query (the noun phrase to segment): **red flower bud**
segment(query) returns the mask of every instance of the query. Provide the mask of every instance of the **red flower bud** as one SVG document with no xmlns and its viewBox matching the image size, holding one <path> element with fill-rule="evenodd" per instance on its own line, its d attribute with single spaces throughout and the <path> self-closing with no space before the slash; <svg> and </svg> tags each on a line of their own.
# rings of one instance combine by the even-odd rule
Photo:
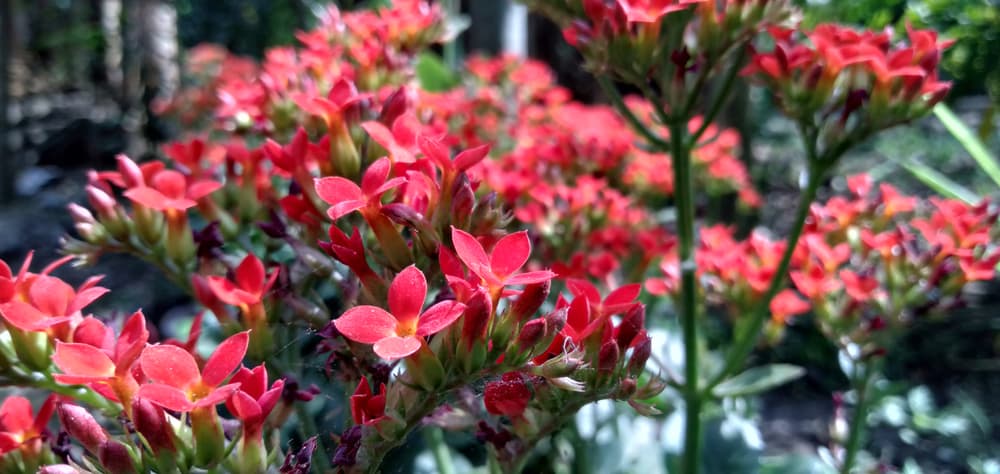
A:
<svg viewBox="0 0 1000 474">
<path fill-rule="evenodd" d="M 551 285 L 551 280 L 526 286 L 524 290 L 513 303 L 509 313 L 511 318 L 515 321 L 521 322 L 529 319 L 535 314 L 549 296 Z"/>
<path fill-rule="evenodd" d="M 108 435 L 105 431 L 89 412 L 89 411 L 82 407 L 68 403 L 64 403 L 59 405 L 57 412 L 62 425 L 72 437 L 79 441 L 88 451 L 97 454 L 100 446 L 108 440 Z"/>
<path fill-rule="evenodd" d="M 133 402 L 132 408 L 133 412 L 132 419 L 135 428 L 146 440 L 155 453 L 165 451 L 174 452 L 175 448 L 171 429 L 166 419 L 164 410 L 158 406 L 144 399 L 136 397 Z"/>
<path fill-rule="evenodd" d="M 634 339 L 634 348 L 628 362 L 627 369 L 628 373 L 632 376 L 637 376 L 642 373 L 648 360 L 651 355 L 651 339 L 643 332 Z"/>
<path fill-rule="evenodd" d="M 621 354 L 620 350 L 615 342 L 609 340 L 602 345 L 599 352 L 596 367 L 599 372 L 603 374 L 610 374 L 616 367 Z"/>
<path fill-rule="evenodd" d="M 643 330 L 645 321 L 645 309 L 644 305 L 635 305 L 627 311 L 621 322 L 615 330 L 615 338 L 620 350 L 624 351 L 629 348 L 637 335 Z"/>
<path fill-rule="evenodd" d="M 106 470 L 112 474 L 127 474 L 136 472 L 136 470 L 128 450 L 125 445 L 117 441 L 112 440 L 108 440 L 100 444 L 98 451 L 98 458 L 101 464 Z"/>
<path fill-rule="evenodd" d="M 513 417 L 520 417 L 529 404 L 531 397 L 531 393 L 526 384 L 522 375 L 517 372 L 508 372 L 502 376 L 501 380 L 487 383 L 484 392 L 484 403 L 487 411 L 492 414 Z"/>
<path fill-rule="evenodd" d="M 547 330 L 547 321 L 543 318 L 539 318 L 528 322 L 524 325 L 519 334 L 517 340 L 517 348 L 522 352 L 530 352 L 546 336 Z"/>
</svg>

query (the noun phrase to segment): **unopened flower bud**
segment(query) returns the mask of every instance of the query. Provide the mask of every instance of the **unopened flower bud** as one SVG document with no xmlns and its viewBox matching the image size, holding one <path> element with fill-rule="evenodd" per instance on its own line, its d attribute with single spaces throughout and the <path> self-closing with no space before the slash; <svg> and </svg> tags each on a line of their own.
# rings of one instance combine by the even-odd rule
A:
<svg viewBox="0 0 1000 474">
<path fill-rule="evenodd" d="M 379 116 L 378 121 L 390 127 L 397 118 L 405 113 L 407 109 L 407 103 L 406 90 L 404 87 L 400 87 L 389 96 L 385 101 Z"/>
<path fill-rule="evenodd" d="M 620 382 L 618 391 L 615 397 L 618 399 L 630 399 L 635 393 L 637 389 L 637 384 L 635 379 L 629 378 L 625 378 Z"/>
<path fill-rule="evenodd" d="M 452 224 L 458 227 L 464 228 L 468 226 L 468 223 L 476 203 L 475 195 L 469 182 L 466 176 L 463 173 L 455 183 L 453 195 L 451 201 L 451 207 L 450 211 Z"/>
<path fill-rule="evenodd" d="M 492 308 L 490 298 L 485 292 L 479 291 L 474 294 L 466 303 L 466 306 L 462 320 L 462 340 L 466 349 L 472 348 L 473 344 L 486 341 L 486 333 L 489 325 Z"/>
<path fill-rule="evenodd" d="M 627 365 L 627 372 L 633 376 L 637 376 L 642 373 L 651 354 L 651 339 L 643 332 L 635 339 L 637 340 Z"/>
<path fill-rule="evenodd" d="M 567 308 L 561 308 L 546 314 L 544 317 L 547 323 L 547 328 L 549 332 L 553 336 L 561 331 L 566 326 L 568 312 Z"/>
<path fill-rule="evenodd" d="M 528 322 L 523 327 L 518 335 L 516 346 L 520 353 L 531 353 L 534 347 L 538 345 L 545 337 L 547 333 L 547 321 L 543 318 L 539 318 Z"/>
<path fill-rule="evenodd" d="M 120 154 L 116 156 L 118 171 L 126 188 L 131 188 L 143 186 L 145 185 L 145 179 L 141 169 L 134 160 L 123 154 Z"/>
<path fill-rule="evenodd" d="M 167 422 L 163 409 L 142 398 L 137 397 L 133 400 L 132 409 L 132 421 L 137 432 L 144 437 L 154 452 L 158 454 L 164 451 L 171 452 L 175 450 L 171 428 Z"/>
<path fill-rule="evenodd" d="M 601 346 L 598 356 L 596 367 L 599 373 L 605 374 L 609 374 L 615 370 L 620 357 L 620 350 L 614 341 L 608 341 Z"/>
<path fill-rule="evenodd" d="M 137 472 L 133 463 L 129 451 L 125 445 L 115 440 L 108 440 L 100 444 L 98 451 L 98 458 L 102 466 L 111 474 L 127 474 Z"/>
<path fill-rule="evenodd" d="M 90 412 L 82 407 L 68 403 L 61 403 L 57 410 L 60 421 L 63 426 L 71 436 L 81 443 L 87 450 L 94 454 L 98 454 L 99 447 L 108 440 L 108 435 L 105 431 L 90 413 Z"/>
<path fill-rule="evenodd" d="M 519 322 L 526 321 L 534 315 L 546 300 L 549 295 L 551 287 L 551 280 L 526 286 L 524 290 L 513 303 L 509 312 L 510 317 Z M 560 324 L 559 331 L 563 327 Z"/>
<path fill-rule="evenodd" d="M 641 304 L 637 304 L 627 311 L 616 330 L 616 341 L 620 350 L 624 351 L 631 346 L 634 338 L 643 330 L 645 323 L 645 306 Z"/>
</svg>

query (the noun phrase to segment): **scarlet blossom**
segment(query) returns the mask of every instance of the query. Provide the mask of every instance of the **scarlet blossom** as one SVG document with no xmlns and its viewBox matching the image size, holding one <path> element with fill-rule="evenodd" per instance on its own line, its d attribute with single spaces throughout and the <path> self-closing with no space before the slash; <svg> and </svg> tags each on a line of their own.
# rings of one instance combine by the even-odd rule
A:
<svg viewBox="0 0 1000 474">
<path fill-rule="evenodd" d="M 517 232 L 501 238 L 495 245 L 490 254 L 487 254 L 481 243 L 474 237 L 465 231 L 452 227 L 452 240 L 459 259 L 468 267 L 469 271 L 478 276 L 482 282 L 490 291 L 491 296 L 496 300 L 504 286 L 540 283 L 553 279 L 557 274 L 547 270 L 517 273 L 526 264 L 531 252 L 531 245 L 526 231 Z"/>
<path fill-rule="evenodd" d="M 403 115 L 394 119 L 391 130 L 381 123 L 376 121 L 368 121 L 361 124 L 361 126 L 375 142 L 380 145 L 389 153 L 388 157 L 392 163 L 412 163 L 416 160 L 411 150 L 415 148 L 417 140 L 417 128 L 419 124 L 413 116 Z"/>
<path fill-rule="evenodd" d="M 46 429 L 47 424 L 55 409 L 57 399 L 55 395 L 50 395 L 39 409 L 36 415 L 32 416 L 32 406 L 28 399 L 18 396 L 7 396 L 0 407 L 0 455 L 18 449 L 23 445 L 42 436 Z"/>
<path fill-rule="evenodd" d="M 260 259 L 250 252 L 237 267 L 234 273 L 234 281 L 221 276 L 208 276 L 208 285 L 217 297 L 225 303 L 239 307 L 246 312 L 250 307 L 261 303 L 264 296 L 274 284 L 279 273 L 277 269 L 266 275 L 264 266 Z"/>
<path fill-rule="evenodd" d="M 386 385 L 382 382 L 378 394 L 373 394 L 367 378 L 363 376 L 360 381 L 354 393 L 350 398 L 350 405 L 352 417 L 356 425 L 365 424 L 369 425 L 374 424 L 385 418 L 386 390 Z"/>
<path fill-rule="evenodd" d="M 786 323 L 790 317 L 802 314 L 806 312 L 810 309 L 810 305 L 791 290 L 783 290 L 776 295 L 770 303 L 770 307 L 772 320 L 780 324 Z"/>
<path fill-rule="evenodd" d="M 239 383 L 222 384 L 239 365 L 246 353 L 249 341 L 249 330 L 236 334 L 223 341 L 210 356 L 202 369 L 199 368 L 195 359 L 190 353 L 176 346 L 163 344 L 146 347 L 139 358 L 143 373 L 153 382 L 140 387 L 138 395 L 166 409 L 181 412 L 187 412 L 200 408 L 210 407 L 226 400 L 234 394 L 240 387 Z"/>
<path fill-rule="evenodd" d="M 612 291 L 602 300 L 599 291 L 590 281 L 578 279 L 567 279 L 567 286 L 572 294 L 578 298 L 582 297 L 587 299 L 595 318 L 607 317 L 616 314 L 624 313 L 639 303 L 635 300 L 640 294 L 642 288 L 640 284 L 632 284 L 624 285 Z"/>
<path fill-rule="evenodd" d="M 164 170 L 157 173 L 147 185 L 134 187 L 125 191 L 124 195 L 134 202 L 149 208 L 164 211 L 182 212 L 197 205 L 197 201 L 221 188 L 221 183 L 211 180 L 202 180 L 189 182 L 189 178 L 175 170 Z"/>
<path fill-rule="evenodd" d="M 624 11 L 628 21 L 632 23 L 654 23 L 660 20 L 660 18 L 672 12 L 681 11 L 707 0 L 618 0 L 618 4 Z"/>
<path fill-rule="evenodd" d="M 387 158 L 382 158 L 371 164 L 365 172 L 360 187 L 352 181 L 338 176 L 319 178 L 315 181 L 315 185 L 317 193 L 321 199 L 332 206 L 326 213 L 331 219 L 336 220 L 345 215 L 359 209 L 367 218 L 377 213 L 381 208 L 381 201 L 382 195 L 406 182 L 406 178 L 400 177 L 388 179 L 391 163 Z"/>
<path fill-rule="evenodd" d="M 348 339 L 365 344 L 374 344 L 374 352 L 384 359 L 393 360 L 406 357 L 418 351 L 425 337 L 432 335 L 447 327 L 460 317 L 466 306 L 453 300 L 439 302 L 421 313 L 427 291 L 427 284 L 424 274 L 412 264 L 400 272 L 391 283 L 388 293 L 388 303 L 390 312 L 375 306 L 365 305 L 357 306 L 348 310 L 339 318 L 334 321 L 335 327 Z"/>
<path fill-rule="evenodd" d="M 487 383 L 484 390 L 484 402 L 486 410 L 492 414 L 516 418 L 522 416 L 530 401 L 531 393 L 522 374 L 518 372 L 509 372 L 502 375 L 500 380 Z"/>
<path fill-rule="evenodd" d="M 101 277 L 90 278 L 75 290 L 63 280 L 46 274 L 51 270 L 51 266 L 41 274 L 33 275 L 24 273 L 24 269 L 10 285 L 24 294 L 25 301 L 13 300 L 0 305 L 0 315 L 8 324 L 25 331 L 45 331 L 61 323 L 82 319 L 81 310 L 109 291 L 105 288 L 96 286 Z M 0 276 L 8 272 L 0 268 Z M 68 337 L 67 333 L 58 336 Z"/>
<path fill-rule="evenodd" d="M 239 389 L 226 402 L 227 409 L 243 422 L 244 430 L 244 439 L 256 439 L 260 437 L 264 422 L 281 398 L 284 383 L 282 379 L 277 380 L 268 388 L 267 383 L 268 379 L 265 365 L 260 365 L 251 369 L 242 366 L 230 379 L 230 384 L 239 384 Z"/>
<path fill-rule="evenodd" d="M 99 347 L 80 342 L 66 343 L 57 340 L 55 351 L 52 356 L 53 362 L 63 373 L 53 375 L 56 381 L 63 384 L 87 384 L 107 397 L 120 402 L 127 407 L 131 404 L 130 398 L 138 388 L 138 384 L 132 372 L 133 365 L 138 359 L 148 340 L 149 334 L 145 324 L 145 318 L 141 311 L 136 311 L 125 323 L 110 354 Z"/>
</svg>

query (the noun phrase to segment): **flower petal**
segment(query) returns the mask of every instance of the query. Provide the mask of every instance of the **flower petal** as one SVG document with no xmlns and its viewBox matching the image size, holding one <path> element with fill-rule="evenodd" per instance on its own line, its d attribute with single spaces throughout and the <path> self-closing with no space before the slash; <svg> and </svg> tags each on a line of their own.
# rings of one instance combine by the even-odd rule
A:
<svg viewBox="0 0 1000 474">
<path fill-rule="evenodd" d="M 412 336 L 406 337 L 389 336 L 380 340 L 374 345 L 374 352 L 382 358 L 390 361 L 406 357 L 418 351 L 422 343 L 418 338 Z"/>
<path fill-rule="evenodd" d="M 135 312 L 125 323 L 119 336 L 115 350 L 115 361 L 117 366 L 119 366 L 119 373 L 122 370 L 128 370 L 138 357 L 146 345 L 150 332 L 146 329 L 144 316 L 141 310 Z"/>
<path fill-rule="evenodd" d="M 557 276 L 555 273 L 544 269 L 543 271 L 527 272 L 515 275 L 505 280 L 504 285 L 523 285 L 540 283 L 551 280 Z"/>
<path fill-rule="evenodd" d="M 376 191 L 388 178 L 391 167 L 391 161 L 387 158 L 383 157 L 372 163 L 365 171 L 362 177 L 361 188 L 363 194 L 370 199 L 375 195 Z"/>
<path fill-rule="evenodd" d="M 256 422 L 262 415 L 262 409 L 254 398 L 242 391 L 237 390 L 229 400 L 230 403 L 226 405 L 231 407 L 234 415 L 243 422 Z"/>
<path fill-rule="evenodd" d="M 465 309 L 465 305 L 454 301 L 442 301 L 429 308 L 421 315 L 419 320 L 416 334 L 419 336 L 428 336 L 436 333 L 449 326 L 461 316 Z"/>
<path fill-rule="evenodd" d="M 33 425 L 32 407 L 29 400 L 23 397 L 17 396 L 7 396 L 0 407 L 0 425 L 3 429 L 2 431 L 17 433 L 28 431 Z"/>
<path fill-rule="evenodd" d="M 167 204 L 168 198 L 158 191 L 152 188 L 143 186 L 130 189 L 124 192 L 124 196 L 136 203 L 149 208 L 159 210 L 165 210 L 169 207 Z"/>
<path fill-rule="evenodd" d="M 246 353 L 249 342 L 249 331 L 243 331 L 232 336 L 221 342 L 206 362 L 202 372 L 201 378 L 204 383 L 209 386 L 216 386 L 223 382 L 241 363 Z"/>
<path fill-rule="evenodd" d="M 491 267 L 489 259 L 484 249 L 477 239 L 468 233 L 454 227 L 452 227 L 452 241 L 459 259 L 473 272 L 481 277 L 485 277 L 480 272 L 484 272 Z"/>
<path fill-rule="evenodd" d="M 147 377 L 155 383 L 167 385 L 180 389 L 185 389 L 191 384 L 200 380 L 200 373 L 194 357 L 186 351 L 176 346 L 161 344 L 147 347 L 140 356 L 140 363 L 143 371 Z"/>
<path fill-rule="evenodd" d="M 260 293 L 265 279 L 265 269 L 263 264 L 259 258 L 253 253 L 249 253 L 241 262 L 235 271 L 235 282 L 238 287 L 250 293 Z"/>
<path fill-rule="evenodd" d="M 238 288 L 236 284 L 224 277 L 218 276 L 208 276 L 207 281 L 208 285 L 217 298 L 225 303 L 236 306 L 243 304 L 250 304 L 254 303 L 252 295 Z"/>
<path fill-rule="evenodd" d="M 337 330 L 350 340 L 365 344 L 373 344 L 386 337 L 394 336 L 398 321 L 392 315 L 381 308 L 373 306 L 363 305 L 348 309 L 344 314 L 333 322 Z"/>
<path fill-rule="evenodd" d="M 188 399 L 186 393 L 174 387 L 167 385 L 154 383 L 143 385 L 138 390 L 137 395 L 163 408 L 179 412 L 189 412 L 194 406 Z"/>
<path fill-rule="evenodd" d="M 195 408 L 211 407 L 223 402 L 229 400 L 232 395 L 236 393 L 239 389 L 240 384 L 229 384 L 214 389 L 209 394 L 202 398 L 197 400 L 192 406 Z"/>
<path fill-rule="evenodd" d="M 91 345 L 78 343 L 64 343 L 56 340 L 56 349 L 52 356 L 52 361 L 64 374 L 69 375 L 103 378 L 115 376 L 115 364 L 103 351 Z"/>
<path fill-rule="evenodd" d="M 530 242 L 526 231 L 520 231 L 506 236 L 498 241 L 492 251 L 490 257 L 490 266 L 494 274 L 501 279 L 513 274 L 525 264 L 530 256 L 531 248 Z"/>
<path fill-rule="evenodd" d="M 413 264 L 404 269 L 393 279 L 388 292 L 388 303 L 391 314 L 400 322 L 406 324 L 411 322 L 418 317 L 423 306 L 427 291 L 427 284 L 424 274 Z"/>
<path fill-rule="evenodd" d="M 332 205 L 347 201 L 363 201 L 364 197 L 361 188 L 352 181 L 342 177 L 324 177 L 315 180 L 315 184 L 316 192 L 322 200 Z"/>
</svg>

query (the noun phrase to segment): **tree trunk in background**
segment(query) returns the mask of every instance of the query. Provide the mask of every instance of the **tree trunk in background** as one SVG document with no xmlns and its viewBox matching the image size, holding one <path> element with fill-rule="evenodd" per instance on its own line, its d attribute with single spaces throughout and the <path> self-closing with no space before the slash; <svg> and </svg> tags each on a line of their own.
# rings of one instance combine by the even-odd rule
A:
<svg viewBox="0 0 1000 474">
<path fill-rule="evenodd" d="M 122 0 L 100 0 L 100 23 L 104 47 L 102 60 L 105 79 L 117 102 L 124 104 L 123 61 L 122 14 Z"/>
<path fill-rule="evenodd" d="M 13 10 L 11 4 L 14 0 L 0 0 L 0 203 L 5 203 L 13 198 L 14 176 L 14 166 L 12 154 L 8 153 L 8 115 L 10 66 L 14 40 L 13 27 Z"/>
</svg>

